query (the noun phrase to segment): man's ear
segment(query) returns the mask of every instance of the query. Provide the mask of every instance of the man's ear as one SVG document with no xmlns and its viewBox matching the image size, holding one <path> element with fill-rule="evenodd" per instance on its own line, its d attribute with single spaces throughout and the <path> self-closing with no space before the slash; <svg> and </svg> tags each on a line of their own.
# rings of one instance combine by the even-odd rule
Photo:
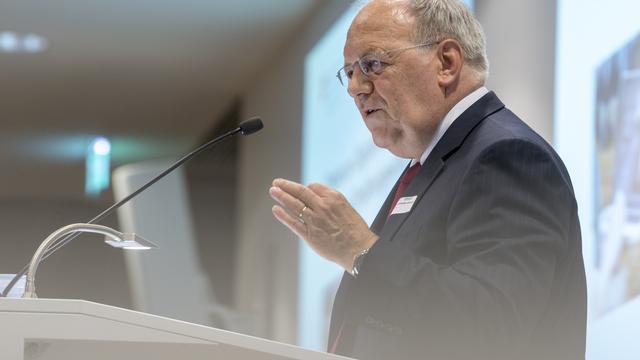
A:
<svg viewBox="0 0 640 360">
<path fill-rule="evenodd" d="M 464 53 L 460 44 L 455 39 L 446 39 L 440 42 L 437 55 L 440 63 L 440 69 L 438 73 L 438 84 L 443 89 L 448 89 L 452 86 L 456 85 L 460 76 L 464 60 Z"/>
</svg>

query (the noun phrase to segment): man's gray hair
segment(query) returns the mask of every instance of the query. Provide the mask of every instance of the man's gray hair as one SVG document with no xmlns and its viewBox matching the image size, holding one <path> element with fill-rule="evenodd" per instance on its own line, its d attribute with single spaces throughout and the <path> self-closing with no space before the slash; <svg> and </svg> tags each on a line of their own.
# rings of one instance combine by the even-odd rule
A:
<svg viewBox="0 0 640 360">
<path fill-rule="evenodd" d="M 457 40 L 463 49 L 465 62 L 479 74 L 479 80 L 484 82 L 488 76 L 489 64 L 486 53 L 486 43 L 484 33 L 480 24 L 467 7 L 460 0 L 407 0 L 409 15 L 415 16 L 416 26 L 415 42 L 426 43 L 451 38 Z"/>
</svg>

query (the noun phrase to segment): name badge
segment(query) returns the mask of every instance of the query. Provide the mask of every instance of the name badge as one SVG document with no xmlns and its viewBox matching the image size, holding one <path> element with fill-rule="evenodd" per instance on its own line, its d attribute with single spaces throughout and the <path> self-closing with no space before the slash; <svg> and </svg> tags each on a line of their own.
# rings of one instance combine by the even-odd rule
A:
<svg viewBox="0 0 640 360">
<path fill-rule="evenodd" d="M 391 215 L 397 214 L 401 214 L 409 212 L 413 206 L 417 197 L 418 196 L 413 196 L 409 197 L 403 197 L 399 199 L 396 205 L 391 213 Z"/>
</svg>

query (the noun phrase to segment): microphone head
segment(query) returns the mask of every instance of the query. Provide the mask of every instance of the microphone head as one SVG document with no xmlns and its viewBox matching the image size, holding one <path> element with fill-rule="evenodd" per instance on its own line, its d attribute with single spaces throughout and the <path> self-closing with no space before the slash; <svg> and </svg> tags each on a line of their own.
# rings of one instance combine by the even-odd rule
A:
<svg viewBox="0 0 640 360">
<path fill-rule="evenodd" d="M 243 122 L 239 125 L 240 131 L 243 135 L 249 135 L 258 131 L 262 129 L 263 127 L 263 123 L 259 117 L 254 117 L 250 119 Z"/>
</svg>

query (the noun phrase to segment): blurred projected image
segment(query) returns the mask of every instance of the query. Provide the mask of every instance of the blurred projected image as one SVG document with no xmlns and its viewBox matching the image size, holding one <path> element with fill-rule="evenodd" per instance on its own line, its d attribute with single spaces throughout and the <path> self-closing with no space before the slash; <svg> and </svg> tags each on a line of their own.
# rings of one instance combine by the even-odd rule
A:
<svg viewBox="0 0 640 360">
<path fill-rule="evenodd" d="M 612 56 L 597 69 L 596 119 L 597 153 L 597 179 L 596 265 L 601 275 L 596 302 L 596 313 L 600 315 L 621 305 L 640 294 L 640 34 Z"/>
</svg>

